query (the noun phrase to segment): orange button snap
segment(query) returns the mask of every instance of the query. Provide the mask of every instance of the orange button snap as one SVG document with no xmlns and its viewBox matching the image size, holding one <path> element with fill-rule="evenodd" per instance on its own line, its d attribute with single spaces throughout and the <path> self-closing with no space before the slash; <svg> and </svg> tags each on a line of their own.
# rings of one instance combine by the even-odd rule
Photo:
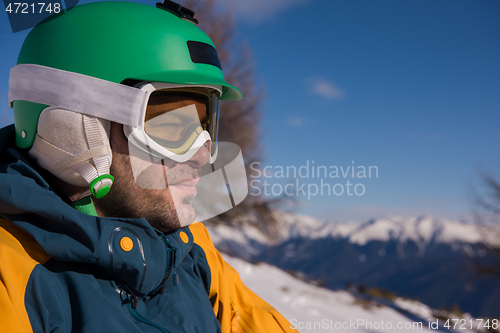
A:
<svg viewBox="0 0 500 333">
<path fill-rule="evenodd" d="M 120 241 L 120 245 L 122 249 L 123 250 L 127 252 L 132 250 L 134 245 L 134 244 L 131 238 L 127 237 L 123 237 Z"/>
<path fill-rule="evenodd" d="M 189 241 L 189 237 L 185 232 L 181 231 L 180 233 L 179 231 L 179 235 L 182 241 L 187 244 Z"/>
</svg>

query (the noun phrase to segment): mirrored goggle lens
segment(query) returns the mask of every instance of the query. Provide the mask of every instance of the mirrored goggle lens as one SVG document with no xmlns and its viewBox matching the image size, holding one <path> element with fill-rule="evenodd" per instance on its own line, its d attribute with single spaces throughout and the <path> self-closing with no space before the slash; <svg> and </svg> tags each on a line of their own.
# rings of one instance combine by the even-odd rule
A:
<svg viewBox="0 0 500 333">
<path fill-rule="evenodd" d="M 176 154 L 181 155 L 186 153 L 204 129 L 209 133 L 212 142 L 210 146 L 212 157 L 217 150 L 216 144 L 217 140 L 219 109 L 219 98 L 215 92 L 200 88 L 198 92 L 183 92 L 170 90 L 166 91 L 161 90 L 153 92 L 150 97 L 146 111 L 144 130 L 149 137 L 158 144 L 168 150 Z"/>
</svg>

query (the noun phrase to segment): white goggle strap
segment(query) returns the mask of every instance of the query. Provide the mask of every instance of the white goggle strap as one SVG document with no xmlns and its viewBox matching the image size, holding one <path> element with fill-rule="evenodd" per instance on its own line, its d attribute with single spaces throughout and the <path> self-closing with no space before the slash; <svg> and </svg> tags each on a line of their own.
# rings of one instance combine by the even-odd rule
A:
<svg viewBox="0 0 500 333">
<path fill-rule="evenodd" d="M 84 114 L 90 116 L 101 118 L 134 127 L 139 126 L 141 121 L 138 113 L 147 101 L 147 93 L 139 89 L 85 75 L 33 64 L 19 64 L 10 69 L 8 100 L 11 107 L 13 101 L 20 100 L 43 104 Z"/>
</svg>

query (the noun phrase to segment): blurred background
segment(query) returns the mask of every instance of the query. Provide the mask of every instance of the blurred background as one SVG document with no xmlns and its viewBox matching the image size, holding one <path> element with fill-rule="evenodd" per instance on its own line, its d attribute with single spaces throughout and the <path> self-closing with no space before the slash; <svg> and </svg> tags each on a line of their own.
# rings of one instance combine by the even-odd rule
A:
<svg viewBox="0 0 500 333">
<path fill-rule="evenodd" d="M 224 140 L 238 143 L 243 149 L 249 180 L 249 196 L 240 206 L 211 222 L 210 228 L 214 241 L 222 251 L 251 263 L 266 262 L 287 271 L 294 279 L 344 294 L 331 294 L 332 301 L 325 300 L 323 291 L 299 303 L 301 285 L 275 285 L 279 291 L 270 302 L 287 316 L 305 322 L 325 317 L 346 318 L 353 315 L 389 318 L 377 313 L 383 306 L 407 320 L 430 320 L 465 317 L 464 312 L 483 319 L 500 316 L 500 281 L 498 216 L 500 211 L 500 130 L 500 0 L 343 1 L 335 0 L 205 0 L 178 0 L 183 5 L 194 10 L 201 26 L 212 38 L 218 49 L 227 81 L 241 89 L 245 96 L 243 100 L 222 105 L 220 137 Z M 0 33 L 1 55 L 0 68 L 1 126 L 13 123 L 12 113 L 7 105 L 8 77 L 27 32 L 12 33 L 5 12 L 1 20 Z M 247 283 L 258 289 L 259 274 L 270 274 L 271 266 L 252 266 L 228 257 L 237 266 L 245 267 Z M 351 305 L 358 310 L 346 311 Z"/>
</svg>

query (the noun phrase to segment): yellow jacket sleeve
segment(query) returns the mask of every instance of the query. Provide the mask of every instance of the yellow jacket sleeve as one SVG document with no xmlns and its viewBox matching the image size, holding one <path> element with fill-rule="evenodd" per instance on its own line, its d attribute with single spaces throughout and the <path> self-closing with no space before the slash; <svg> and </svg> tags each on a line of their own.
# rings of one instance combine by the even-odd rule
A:
<svg viewBox="0 0 500 333">
<path fill-rule="evenodd" d="M 33 238 L 11 223 L 6 220 L 0 218 L 0 320 L 2 332 L 19 333 L 31 333 L 32 329 L 24 303 L 24 299 L 25 291 L 31 272 L 38 263 L 42 263 L 47 261 L 49 257 L 39 246 Z"/>
<path fill-rule="evenodd" d="M 254 293 L 244 285 L 235 269 L 225 262 L 218 251 L 215 248 L 205 227 L 202 223 L 195 223 L 189 227 L 194 237 L 194 243 L 198 245 L 204 250 L 208 264 L 210 268 L 211 280 L 209 296 L 214 311 L 221 325 L 222 333 L 260 333 L 268 332 L 272 333 L 287 332 L 297 332 L 283 316 L 271 306 Z"/>
</svg>

